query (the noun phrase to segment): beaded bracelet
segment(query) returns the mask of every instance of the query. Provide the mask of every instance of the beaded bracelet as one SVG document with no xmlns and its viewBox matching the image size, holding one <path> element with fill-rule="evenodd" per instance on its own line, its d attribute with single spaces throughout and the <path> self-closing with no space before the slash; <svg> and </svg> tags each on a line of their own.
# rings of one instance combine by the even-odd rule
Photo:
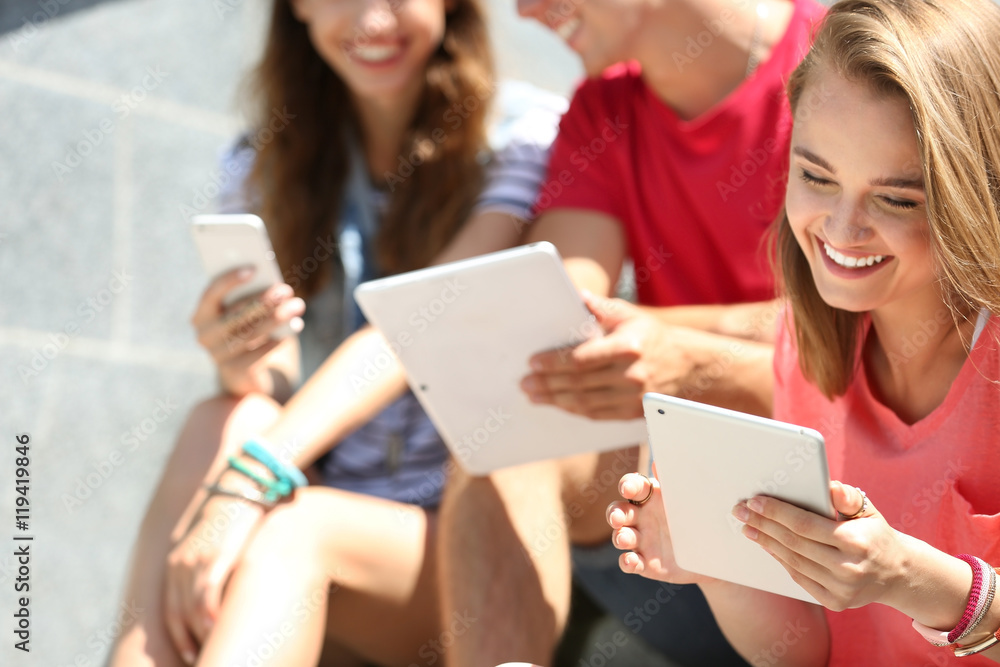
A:
<svg viewBox="0 0 1000 667">
<path fill-rule="evenodd" d="M 960 554 L 958 558 L 969 564 L 973 574 L 973 580 L 966 608 L 960 621 L 950 632 L 932 629 L 914 620 L 911 625 L 929 642 L 938 647 L 955 646 L 956 642 L 973 632 L 985 616 L 993 601 L 996 591 L 997 575 L 995 570 L 979 558 L 966 554 Z"/>
<path fill-rule="evenodd" d="M 996 571 L 983 561 L 976 558 L 984 572 L 984 577 L 988 578 L 987 594 L 980 597 L 973 620 L 961 636 L 956 639 L 955 643 L 971 634 L 979 625 L 985 617 L 993 602 L 996 590 L 997 576 Z"/>
<path fill-rule="evenodd" d="M 274 502 L 291 494 L 292 490 L 291 484 L 285 480 L 279 479 L 269 479 L 260 475 L 241 460 L 235 456 L 229 456 L 228 461 L 229 467 L 239 472 L 259 485 L 264 492 L 264 496 L 266 500 Z"/>
<path fill-rule="evenodd" d="M 278 459 L 267 446 L 257 439 L 250 439 L 243 444 L 242 451 L 249 456 L 267 467 L 277 479 L 286 481 L 293 488 L 308 486 L 308 481 L 303 473 L 297 468 Z"/>
<path fill-rule="evenodd" d="M 968 554 L 961 554 L 956 557 L 969 564 L 973 571 L 973 582 L 968 602 L 960 622 L 947 636 L 948 643 L 953 644 L 968 635 L 972 629 L 978 612 L 982 609 L 982 603 L 985 599 L 986 593 L 984 589 L 984 569 L 990 568 L 982 560 Z"/>
</svg>

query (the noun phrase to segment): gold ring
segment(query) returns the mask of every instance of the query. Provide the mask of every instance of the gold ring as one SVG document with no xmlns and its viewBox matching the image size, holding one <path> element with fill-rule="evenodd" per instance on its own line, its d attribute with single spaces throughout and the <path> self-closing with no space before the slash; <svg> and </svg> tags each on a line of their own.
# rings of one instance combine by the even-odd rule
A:
<svg viewBox="0 0 1000 667">
<path fill-rule="evenodd" d="M 866 493 L 858 487 L 854 487 L 862 494 L 862 506 L 858 511 L 850 515 L 846 515 L 838 511 L 841 520 L 852 520 L 861 517 L 868 507 L 868 502 Z"/>
<path fill-rule="evenodd" d="M 639 475 L 645 479 L 649 487 L 648 493 L 645 497 L 640 500 L 629 499 L 628 502 L 636 506 L 641 506 L 647 502 L 651 498 L 653 491 L 653 487 L 652 482 L 649 478 L 644 475 Z"/>
</svg>

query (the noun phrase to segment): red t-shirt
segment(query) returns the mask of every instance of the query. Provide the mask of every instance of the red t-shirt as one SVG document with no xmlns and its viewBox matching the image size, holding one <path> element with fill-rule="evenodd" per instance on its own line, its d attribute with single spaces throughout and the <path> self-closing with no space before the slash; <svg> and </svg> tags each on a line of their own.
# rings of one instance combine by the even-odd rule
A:
<svg viewBox="0 0 1000 667">
<path fill-rule="evenodd" d="M 547 178 L 536 204 L 536 213 L 554 209 L 578 208 L 606 213 L 622 223 L 635 269 L 639 302 L 650 305 L 744 302 L 774 298 L 773 281 L 762 238 L 781 207 L 787 173 L 790 114 L 784 88 L 787 77 L 808 50 L 814 28 L 825 9 L 811 0 L 797 0 L 789 26 L 767 61 L 724 100 L 694 120 L 684 121 L 646 86 L 637 63 L 617 64 L 579 87 L 563 120 L 552 150 Z M 712 36 L 706 27 L 705 40 Z"/>
<path fill-rule="evenodd" d="M 774 418 L 821 431 L 825 439 L 831 478 L 862 488 L 892 527 L 951 555 L 969 553 L 1000 567 L 1000 423 L 1000 385 L 991 382 L 1000 378 L 1000 322 L 994 315 L 989 320 L 942 404 L 926 417 L 910 426 L 874 397 L 863 369 L 859 371 L 845 394 L 831 402 L 803 377 L 797 362 L 797 349 L 788 328 L 780 324 L 774 362 L 775 372 Z M 995 663 L 980 656 L 956 659 L 950 650 L 929 645 L 911 626 L 911 619 L 888 606 L 873 604 L 857 609 L 825 613 L 831 630 L 831 666 L 880 665 L 983 665 Z M 928 339 L 917 332 L 911 342 L 915 347 Z M 951 325 L 928 320 L 924 328 Z"/>
</svg>

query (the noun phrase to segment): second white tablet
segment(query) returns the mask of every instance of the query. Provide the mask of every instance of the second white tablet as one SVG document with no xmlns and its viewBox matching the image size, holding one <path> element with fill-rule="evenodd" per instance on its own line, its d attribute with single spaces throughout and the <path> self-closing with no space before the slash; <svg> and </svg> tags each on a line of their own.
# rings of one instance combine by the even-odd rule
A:
<svg viewBox="0 0 1000 667">
<path fill-rule="evenodd" d="M 641 419 L 622 421 L 593 421 L 548 405 L 532 405 L 518 384 L 530 371 L 528 360 L 533 353 L 575 344 L 600 333 L 600 329 L 567 276 L 555 247 L 548 243 L 538 243 L 364 283 L 356 289 L 355 296 L 369 322 L 379 329 L 402 363 L 414 392 L 458 462 L 474 474 L 485 474 L 504 467 L 589 452 L 613 450 L 645 441 L 645 425 Z"/>
</svg>

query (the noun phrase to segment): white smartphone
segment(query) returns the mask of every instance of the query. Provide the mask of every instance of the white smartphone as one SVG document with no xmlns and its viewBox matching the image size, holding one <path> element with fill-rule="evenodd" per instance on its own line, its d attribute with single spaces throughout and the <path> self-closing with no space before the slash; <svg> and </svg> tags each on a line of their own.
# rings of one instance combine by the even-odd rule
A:
<svg viewBox="0 0 1000 667">
<path fill-rule="evenodd" d="M 226 295 L 224 304 L 229 305 L 249 296 L 255 295 L 278 283 L 284 282 L 263 221 L 254 214 L 221 214 L 217 215 L 197 215 L 192 217 L 191 231 L 209 279 L 214 280 L 223 274 L 243 266 L 254 266 L 255 270 L 253 277 L 247 282 L 237 286 Z M 287 323 L 270 334 L 272 339 L 280 339 L 295 333 Z"/>
</svg>

